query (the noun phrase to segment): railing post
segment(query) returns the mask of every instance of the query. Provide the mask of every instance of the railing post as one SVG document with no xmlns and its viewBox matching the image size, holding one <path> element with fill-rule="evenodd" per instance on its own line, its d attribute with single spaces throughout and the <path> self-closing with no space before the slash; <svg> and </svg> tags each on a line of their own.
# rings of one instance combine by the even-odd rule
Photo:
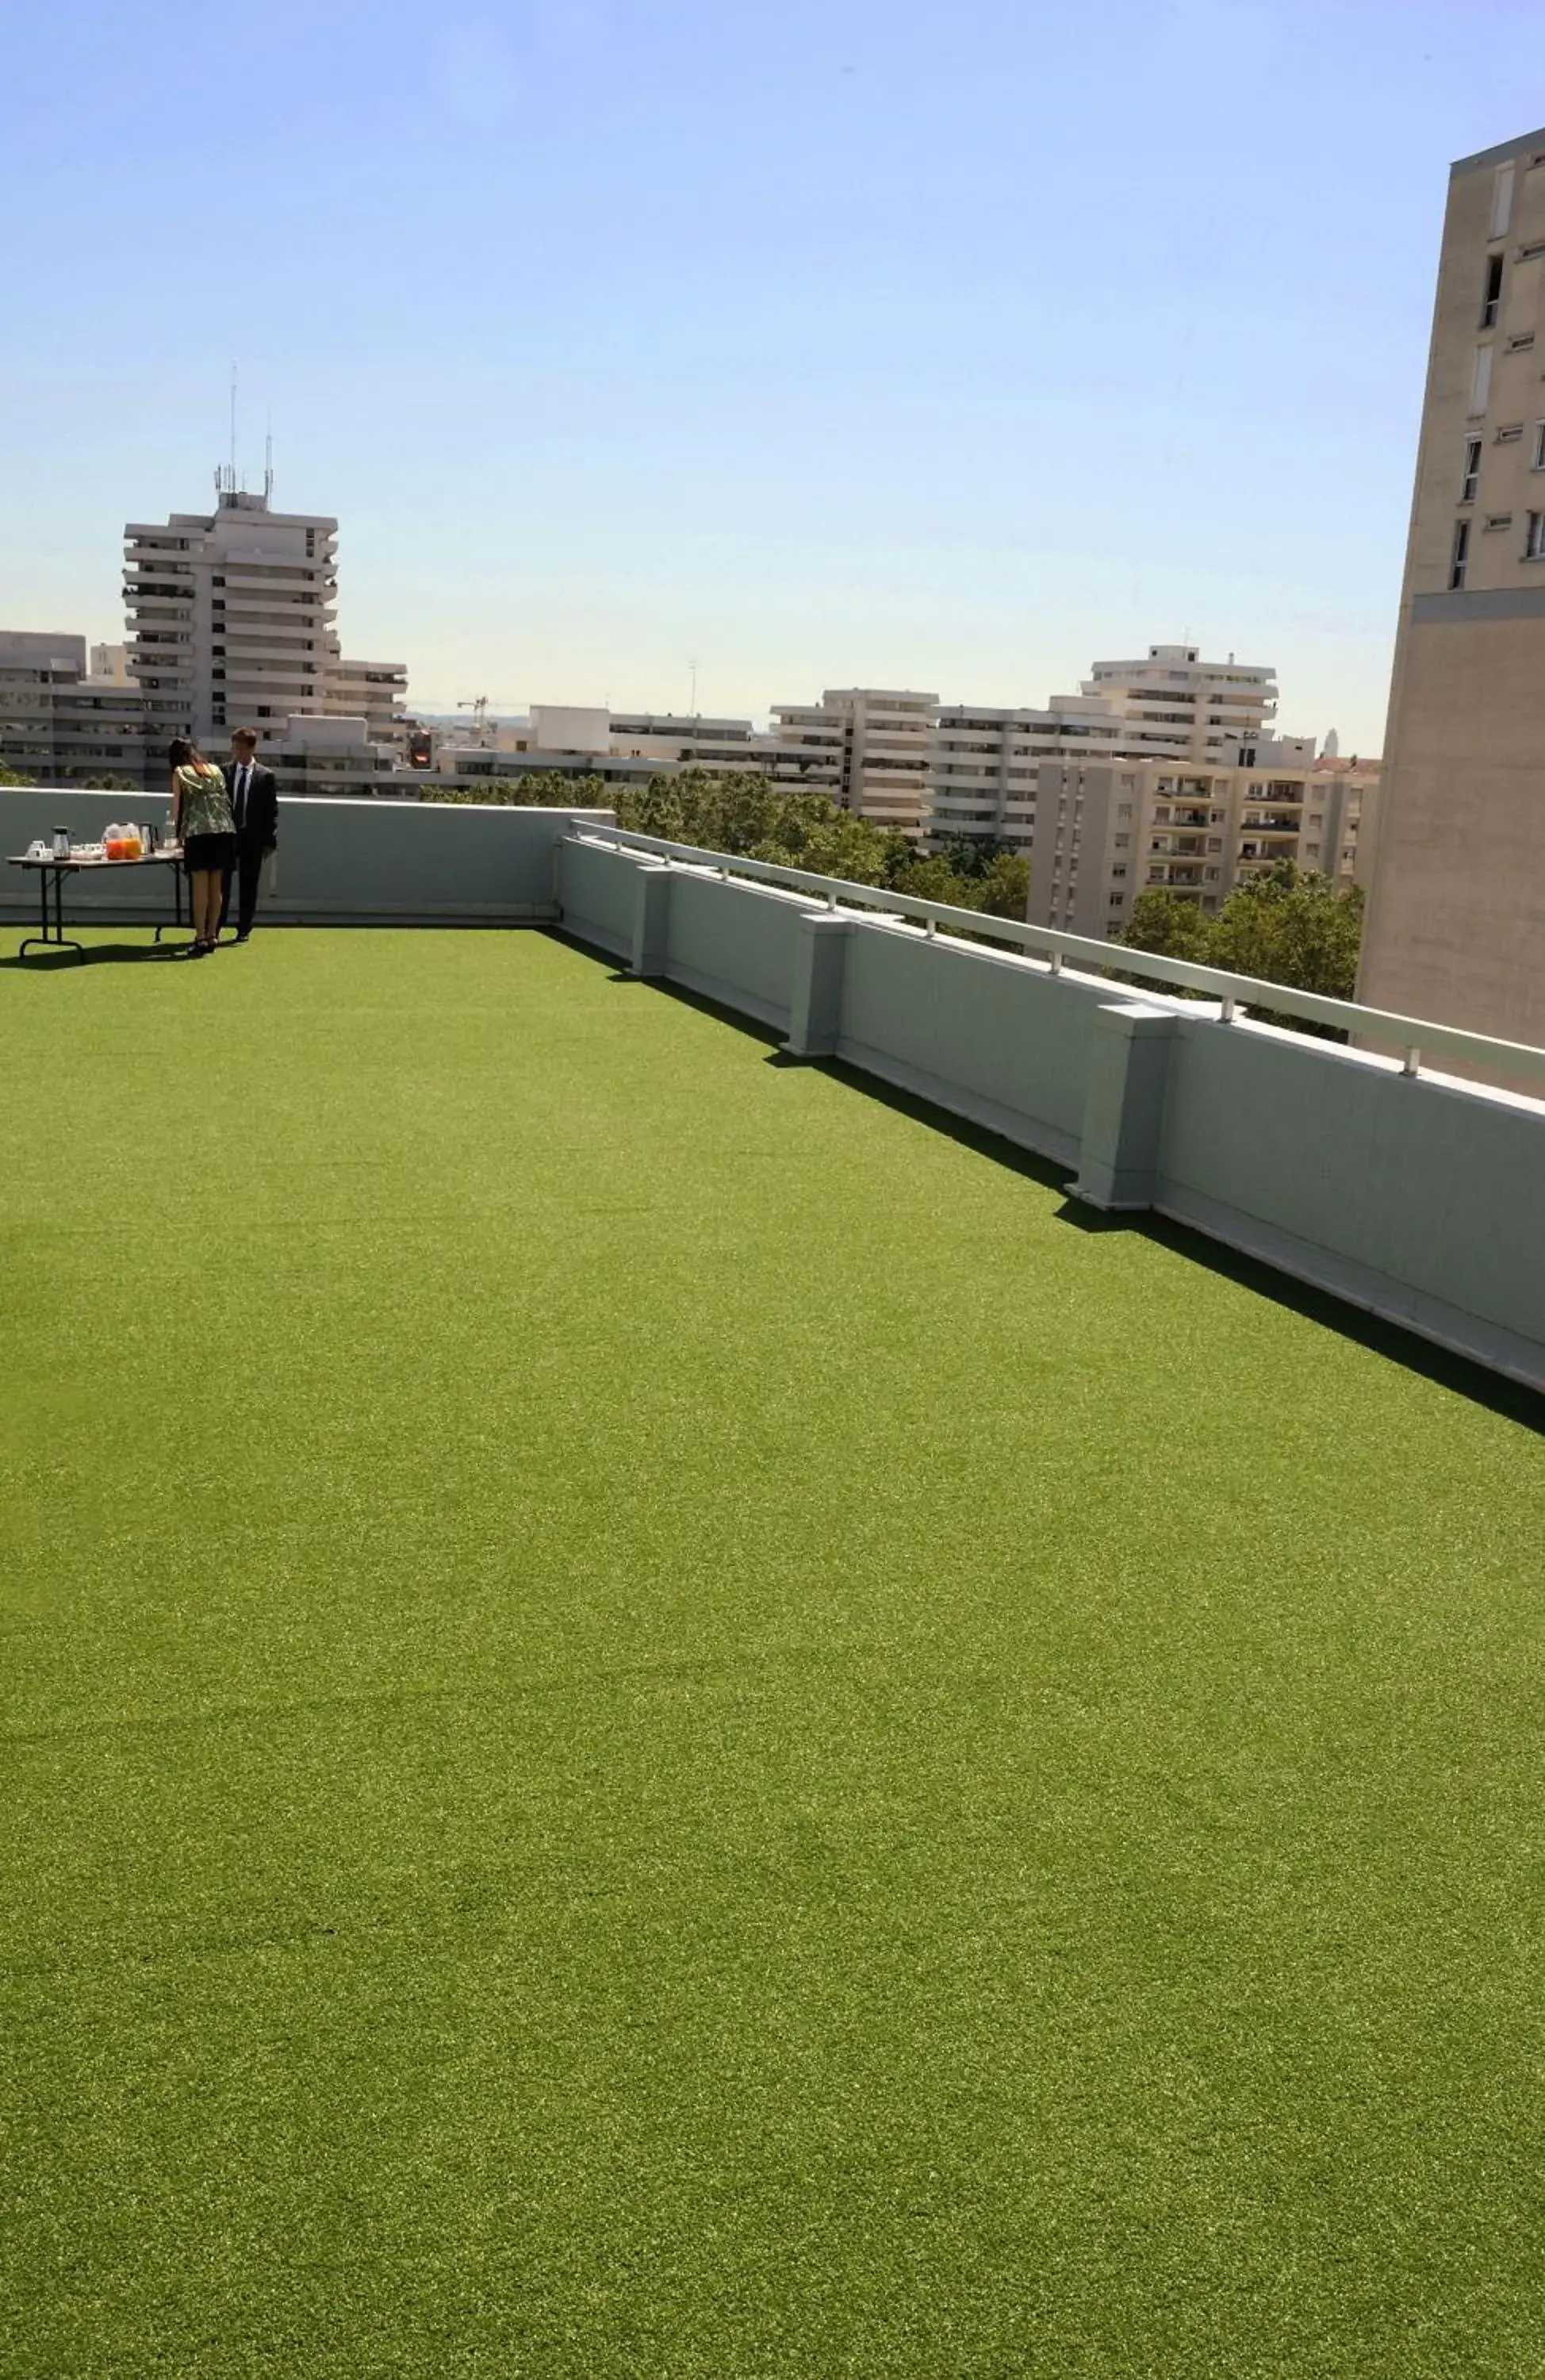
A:
<svg viewBox="0 0 1545 2380">
<path fill-rule="evenodd" d="M 1410 1046 L 1405 1050 L 1402 1072 L 1407 1077 L 1415 1076 L 1419 1073 L 1420 1056 L 1419 1047 Z"/>
</svg>

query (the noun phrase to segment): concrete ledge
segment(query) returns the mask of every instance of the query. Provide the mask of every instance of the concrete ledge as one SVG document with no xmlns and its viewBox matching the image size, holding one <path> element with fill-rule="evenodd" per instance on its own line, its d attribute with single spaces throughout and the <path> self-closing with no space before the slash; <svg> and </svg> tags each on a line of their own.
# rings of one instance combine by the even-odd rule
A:
<svg viewBox="0 0 1545 2380">
<path fill-rule="evenodd" d="M 1193 1192 L 1181 1192 L 1170 1187 L 1155 1204 L 1154 1210 L 1315 1288 L 1537 1390 L 1545 1391 L 1545 1351 L 1535 1342 L 1412 1289 L 1395 1280 Z"/>
<path fill-rule="evenodd" d="M 994 1101 L 862 1043 L 839 1038 L 833 1054 L 841 1062 L 992 1133 L 1072 1172 L 1079 1162 L 1079 1139 L 1049 1123 Z"/>
</svg>

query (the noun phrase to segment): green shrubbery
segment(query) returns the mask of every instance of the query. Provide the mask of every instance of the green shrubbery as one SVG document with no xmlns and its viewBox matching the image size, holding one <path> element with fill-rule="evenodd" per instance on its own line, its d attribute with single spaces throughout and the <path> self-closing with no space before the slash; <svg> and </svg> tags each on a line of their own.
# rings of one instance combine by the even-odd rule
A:
<svg viewBox="0 0 1545 2380">
<path fill-rule="evenodd" d="M 1029 861 L 997 844 L 960 839 L 945 855 L 924 856 L 911 840 L 843 809 L 826 795 L 778 785 L 754 771 L 713 773 L 694 769 L 619 788 L 595 776 L 576 778 L 534 773 L 521 779 L 480 781 L 465 788 L 425 788 L 425 800 L 611 808 L 624 830 L 735 856 L 746 856 L 999 917 L 1023 918 L 1029 896 Z"/>
</svg>

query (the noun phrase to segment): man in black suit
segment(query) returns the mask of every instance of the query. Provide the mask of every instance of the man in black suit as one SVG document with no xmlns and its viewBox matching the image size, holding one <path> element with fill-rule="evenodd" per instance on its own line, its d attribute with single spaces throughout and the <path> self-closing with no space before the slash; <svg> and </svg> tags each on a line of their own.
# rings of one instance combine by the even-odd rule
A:
<svg viewBox="0 0 1545 2380">
<path fill-rule="evenodd" d="M 257 763 L 258 737 L 253 730 L 240 728 L 233 736 L 232 760 L 223 767 L 227 791 L 235 822 L 237 845 L 236 869 L 226 873 L 219 924 L 223 930 L 229 908 L 233 871 L 237 879 L 237 943 L 247 941 L 252 931 L 263 860 L 276 849 L 278 815 L 277 784 L 272 771 Z"/>
</svg>

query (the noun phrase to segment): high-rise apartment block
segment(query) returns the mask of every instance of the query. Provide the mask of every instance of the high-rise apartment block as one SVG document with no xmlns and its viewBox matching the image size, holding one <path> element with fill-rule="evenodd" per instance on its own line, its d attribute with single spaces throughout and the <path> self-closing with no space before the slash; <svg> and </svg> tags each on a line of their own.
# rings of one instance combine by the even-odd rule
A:
<svg viewBox="0 0 1545 2380">
<path fill-rule="evenodd" d="M 1274 717 L 1277 693 L 1273 671 L 1263 666 L 1204 661 L 1196 647 L 1154 644 L 1141 660 L 1097 662 L 1077 695 L 1054 696 L 1044 709 L 1002 710 L 975 705 L 946 705 L 940 711 L 933 766 L 922 825 L 924 844 L 936 851 L 961 837 L 992 840 L 1028 852 L 1034 837 L 1037 783 L 1043 766 L 1164 758 L 1201 767 L 1229 765 L 1249 754 Z"/>
<path fill-rule="evenodd" d="M 153 747 L 189 730 L 198 741 L 218 744 L 237 725 L 251 725 L 264 746 L 279 743 L 291 716 L 363 715 L 385 741 L 399 735 L 405 685 L 404 665 L 345 662 L 333 628 L 337 589 L 337 520 L 329 516 L 275 513 L 267 493 L 249 493 L 221 472 L 213 513 L 174 515 L 163 524 L 129 524 L 126 529 L 126 599 L 130 619 L 130 667 L 145 697 L 147 731 Z"/>
<path fill-rule="evenodd" d="M 1393 680 L 1379 841 L 1359 980 L 1359 997 L 1376 1006 L 1527 1043 L 1545 1043 L 1545 129 L 1457 162 L 1451 172 Z"/>
<path fill-rule="evenodd" d="M 1256 745 L 1256 765 L 1199 771 L 1162 761 L 1044 764 L 1041 772 L 1031 869 L 1030 922 L 1097 939 L 1114 939 L 1125 932 L 1141 892 L 1165 890 L 1213 914 L 1237 886 L 1286 859 L 1344 885 L 1365 881 L 1379 780 L 1378 763 L 1314 762 L 1311 751 L 1297 740 Z"/>
<path fill-rule="evenodd" d="M 773 774 L 779 781 L 827 793 L 841 806 L 882 827 L 913 834 L 921 832 L 931 782 L 939 705 L 936 694 L 868 688 L 827 689 L 818 705 L 775 705 Z"/>
<path fill-rule="evenodd" d="M 39 783 L 79 783 L 84 777 L 118 776 L 143 783 L 145 767 L 144 706 L 139 688 L 118 677 L 86 672 L 86 638 L 72 634 L 0 631 L 0 762 Z"/>
</svg>

